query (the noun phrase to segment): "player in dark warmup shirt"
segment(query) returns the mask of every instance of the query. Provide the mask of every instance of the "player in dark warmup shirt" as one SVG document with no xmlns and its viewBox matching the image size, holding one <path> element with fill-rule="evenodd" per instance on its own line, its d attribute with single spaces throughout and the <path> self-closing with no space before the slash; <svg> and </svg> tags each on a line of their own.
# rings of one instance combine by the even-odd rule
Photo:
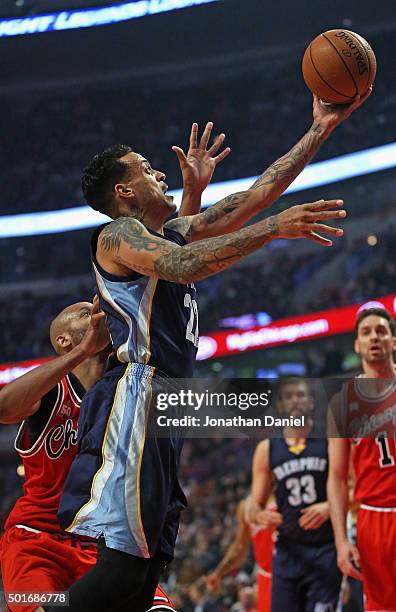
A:
<svg viewBox="0 0 396 612">
<path fill-rule="evenodd" d="M 271 611 L 286 610 L 290 612 L 335 612 L 340 590 L 342 577 L 337 567 L 336 551 L 329 513 L 326 491 L 328 460 L 327 439 L 309 438 L 313 423 L 310 413 L 313 409 L 313 400 L 307 381 L 290 378 L 281 382 L 278 394 L 278 409 L 282 416 L 305 417 L 306 427 L 288 427 L 283 430 L 283 437 L 264 440 L 257 447 L 253 461 L 252 504 L 252 519 L 266 527 L 268 519 L 267 511 L 261 512 L 273 487 L 278 511 L 278 536 L 273 558 Z"/>
<path fill-rule="evenodd" d="M 176 478 L 182 445 L 179 438 L 159 439 L 145 435 L 152 394 L 163 377 L 191 377 L 198 343 L 198 316 L 194 283 L 224 269 L 274 239 L 306 238 L 331 247 L 332 241 L 320 235 L 341 236 L 343 231 L 324 225 L 325 221 L 343 218 L 342 201 L 323 201 L 297 206 L 248 227 L 243 227 L 248 220 L 272 204 L 301 171 L 337 125 L 364 101 L 369 94 L 348 107 L 325 108 L 314 98 L 314 124 L 291 151 L 272 165 L 249 190 L 229 196 L 201 214 L 166 222 L 175 209 L 172 198 L 168 197 L 164 173 L 154 169 L 146 159 L 127 146 L 117 145 L 94 157 L 84 171 L 82 185 L 86 200 L 92 207 L 109 215 L 114 221 L 96 230 L 92 244 L 92 258 L 101 305 L 106 314 L 114 349 L 119 361 L 84 398 L 79 425 L 79 454 L 73 463 L 60 505 L 60 521 L 67 531 L 100 538 L 98 564 L 70 589 L 70 610 L 110 610 L 112 605 L 127 600 L 135 606 L 136 612 L 146 609 L 164 564 L 172 558 L 180 512 L 187 503 Z M 218 140 L 207 150 L 210 131 L 206 130 L 196 147 L 214 156 L 221 145 Z M 184 153 L 177 149 L 179 160 L 184 161 Z"/>
</svg>

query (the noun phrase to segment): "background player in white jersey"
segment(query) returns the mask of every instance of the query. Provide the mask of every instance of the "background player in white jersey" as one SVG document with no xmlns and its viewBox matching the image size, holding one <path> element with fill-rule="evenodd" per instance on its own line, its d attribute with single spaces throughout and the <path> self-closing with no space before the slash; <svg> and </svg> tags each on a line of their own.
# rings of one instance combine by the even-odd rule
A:
<svg viewBox="0 0 396 612">
<path fill-rule="evenodd" d="M 363 580 L 367 612 L 383 611 L 394 612 L 396 608 L 396 449 L 395 441 L 396 423 L 396 370 L 393 355 L 396 346 L 395 323 L 388 311 L 378 308 L 362 310 L 356 321 L 355 351 L 361 356 L 363 375 L 348 382 L 341 393 L 333 398 L 329 415 L 329 435 L 339 435 L 329 439 L 329 451 L 330 465 L 328 487 L 331 514 L 338 554 L 338 565 L 344 574 Z M 348 478 L 350 458 L 352 458 L 355 474 L 355 500 L 360 503 L 357 525 L 357 548 L 348 540 L 346 523 L 348 508 Z"/>
</svg>

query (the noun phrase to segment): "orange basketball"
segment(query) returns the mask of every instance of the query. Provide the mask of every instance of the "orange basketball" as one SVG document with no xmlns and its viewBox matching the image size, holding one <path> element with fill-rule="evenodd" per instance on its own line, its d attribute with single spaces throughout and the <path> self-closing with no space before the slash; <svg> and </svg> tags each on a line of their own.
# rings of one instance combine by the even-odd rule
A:
<svg viewBox="0 0 396 612">
<path fill-rule="evenodd" d="M 311 91 L 316 94 L 325 102 L 336 104 L 348 104 L 358 95 L 363 95 L 374 81 L 376 73 L 376 57 L 369 43 L 358 34 L 344 29 L 334 29 L 325 32 L 316 37 L 309 45 L 304 54 L 302 65 L 303 76 L 306 84 Z"/>
</svg>

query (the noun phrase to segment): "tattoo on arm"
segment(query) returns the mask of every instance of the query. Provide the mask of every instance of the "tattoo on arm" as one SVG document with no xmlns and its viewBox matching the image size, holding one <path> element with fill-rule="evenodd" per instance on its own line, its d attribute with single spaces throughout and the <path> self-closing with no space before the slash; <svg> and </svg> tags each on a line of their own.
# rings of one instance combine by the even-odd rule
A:
<svg viewBox="0 0 396 612">
<path fill-rule="evenodd" d="M 190 218 L 188 229 L 185 235 L 190 242 L 205 234 L 205 230 L 210 230 L 210 226 L 212 226 L 222 218 L 224 222 L 220 227 L 221 233 L 226 233 L 228 227 L 233 225 L 235 230 L 262 209 L 275 202 L 307 164 L 319 148 L 325 137 L 323 127 L 315 122 L 304 136 L 288 153 L 273 163 L 255 182 L 249 190 L 233 194 L 228 196 L 199 215 Z M 259 190 L 263 189 L 259 199 L 256 197 L 250 211 L 248 201 L 252 203 L 252 192 Z"/>
<path fill-rule="evenodd" d="M 163 239 L 150 235 L 141 223 L 129 218 L 120 218 L 106 226 L 100 236 L 100 244 L 104 251 L 111 251 L 118 261 L 127 267 L 140 273 L 150 275 L 154 274 L 160 278 L 174 282 L 185 283 L 201 280 L 222 270 L 271 241 L 278 234 L 278 226 L 277 215 L 256 224 L 224 236 L 204 240 L 181 247 Z M 150 267 L 139 262 L 138 258 L 126 257 L 125 252 L 121 253 L 121 245 L 129 247 L 132 251 L 149 254 Z"/>
<path fill-rule="evenodd" d="M 277 217 L 274 216 L 251 226 L 226 235 L 207 239 L 192 243 L 180 249 L 161 254 L 155 259 L 154 267 L 158 276 L 179 282 L 191 282 L 201 280 L 227 268 L 234 263 L 269 242 L 277 235 L 278 229 Z"/>
<path fill-rule="evenodd" d="M 137 223 L 134 219 L 127 217 L 120 217 L 105 227 L 100 236 L 100 242 L 104 251 L 112 251 L 118 255 L 122 241 L 132 248 L 139 251 L 142 250 L 153 252 L 159 249 L 158 239 L 154 236 L 150 235 L 141 223 Z"/>
<path fill-rule="evenodd" d="M 166 223 L 164 227 L 178 232 L 185 237 L 189 236 L 190 231 L 192 222 L 196 215 L 189 215 L 191 216 L 179 217 L 171 220 Z"/>
<path fill-rule="evenodd" d="M 203 212 L 198 215 L 173 219 L 166 224 L 166 227 L 180 232 L 185 237 L 188 242 L 192 242 L 195 239 L 199 239 L 199 235 L 205 227 L 208 227 L 214 224 L 220 219 L 224 217 L 231 216 L 247 198 L 249 193 L 246 191 L 233 194 L 226 197 L 216 204 L 208 208 Z"/>
<path fill-rule="evenodd" d="M 257 189 L 264 185 L 272 185 L 278 182 L 281 184 L 286 183 L 282 191 L 294 180 L 317 151 L 322 142 L 321 137 L 324 133 L 324 129 L 320 124 L 314 123 L 311 128 L 297 144 L 285 155 L 273 163 L 256 181 L 250 189 L 253 190 Z"/>
</svg>

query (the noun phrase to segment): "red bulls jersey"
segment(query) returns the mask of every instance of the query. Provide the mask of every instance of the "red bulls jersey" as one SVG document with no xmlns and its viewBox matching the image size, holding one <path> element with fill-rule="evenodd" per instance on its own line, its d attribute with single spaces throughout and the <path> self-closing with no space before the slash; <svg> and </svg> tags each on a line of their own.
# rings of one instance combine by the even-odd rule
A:
<svg viewBox="0 0 396 612">
<path fill-rule="evenodd" d="M 377 507 L 396 508 L 396 446 L 395 442 L 396 420 L 396 379 L 392 382 L 380 393 L 375 394 L 375 381 L 362 378 L 356 378 L 348 382 L 345 390 L 346 396 L 346 420 L 348 433 L 354 435 L 351 439 L 356 482 L 355 487 L 355 499 L 364 504 Z"/>
<path fill-rule="evenodd" d="M 53 532 L 63 531 L 58 523 L 57 514 L 60 498 L 68 471 L 77 451 L 77 423 L 83 390 L 78 380 L 74 375 L 70 374 L 63 378 L 51 394 L 51 405 L 44 397 L 36 417 L 45 417 L 37 436 L 32 436 L 32 429 L 29 425 L 30 418 L 22 423 L 15 442 L 15 448 L 22 460 L 25 472 L 24 495 L 17 501 L 6 522 L 5 528 L 20 524 L 40 531 Z"/>
<path fill-rule="evenodd" d="M 249 512 L 249 498 L 246 499 L 245 506 L 245 519 L 248 525 L 251 537 L 251 539 L 254 551 L 254 556 L 257 563 L 261 570 L 270 574 L 272 571 L 272 559 L 273 545 L 275 530 L 265 529 L 253 523 L 248 520 Z M 274 506 L 269 509 L 275 509 L 275 506 Z"/>
</svg>

